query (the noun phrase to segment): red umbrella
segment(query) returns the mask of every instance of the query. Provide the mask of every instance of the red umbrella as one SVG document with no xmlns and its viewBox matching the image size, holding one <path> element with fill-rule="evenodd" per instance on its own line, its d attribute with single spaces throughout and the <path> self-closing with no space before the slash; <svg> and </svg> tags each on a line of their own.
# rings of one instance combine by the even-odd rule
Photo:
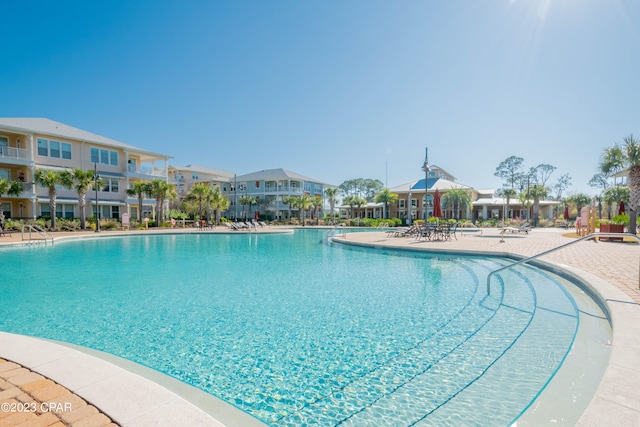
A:
<svg viewBox="0 0 640 427">
<path fill-rule="evenodd" d="M 254 219 L 257 220 L 259 219 L 259 211 L 255 211 L 254 215 Z"/>
<path fill-rule="evenodd" d="M 438 218 L 443 217 L 443 214 L 441 204 L 441 200 L 440 202 L 441 197 L 439 192 L 437 188 L 436 190 L 433 197 L 433 202 L 434 206 L 433 211 L 433 216 Z"/>
<path fill-rule="evenodd" d="M 623 200 L 621 200 L 619 206 L 619 214 L 624 214 L 625 212 L 625 205 Z"/>
<path fill-rule="evenodd" d="M 569 219 L 569 210 L 568 206 L 569 205 L 565 206 L 564 213 L 564 219 L 565 221 Z"/>
</svg>

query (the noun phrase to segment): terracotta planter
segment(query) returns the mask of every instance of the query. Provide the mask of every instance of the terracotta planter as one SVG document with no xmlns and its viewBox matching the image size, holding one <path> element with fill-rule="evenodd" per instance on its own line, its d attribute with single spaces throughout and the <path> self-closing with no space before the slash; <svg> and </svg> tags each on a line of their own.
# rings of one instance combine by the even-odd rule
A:
<svg viewBox="0 0 640 427">
<path fill-rule="evenodd" d="M 605 233 L 623 233 L 624 231 L 624 225 L 622 224 L 601 224 L 600 227 L 600 232 Z M 623 237 L 617 238 L 612 238 L 602 237 L 598 239 L 604 241 L 610 240 L 613 241 L 623 241 Z"/>
</svg>

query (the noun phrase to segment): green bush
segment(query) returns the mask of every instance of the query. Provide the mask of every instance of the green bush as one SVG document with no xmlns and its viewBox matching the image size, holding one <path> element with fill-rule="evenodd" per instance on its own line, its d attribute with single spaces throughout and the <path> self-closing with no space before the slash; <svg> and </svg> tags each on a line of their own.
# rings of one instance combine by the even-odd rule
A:
<svg viewBox="0 0 640 427">
<path fill-rule="evenodd" d="M 629 215 L 625 213 L 624 214 L 620 214 L 613 217 L 611 220 L 614 224 L 623 224 L 626 226 L 630 225 L 629 224 Z"/>
<path fill-rule="evenodd" d="M 115 230 L 120 228 L 120 223 L 118 220 L 114 219 L 105 219 L 100 221 L 100 226 L 102 230 Z"/>
</svg>

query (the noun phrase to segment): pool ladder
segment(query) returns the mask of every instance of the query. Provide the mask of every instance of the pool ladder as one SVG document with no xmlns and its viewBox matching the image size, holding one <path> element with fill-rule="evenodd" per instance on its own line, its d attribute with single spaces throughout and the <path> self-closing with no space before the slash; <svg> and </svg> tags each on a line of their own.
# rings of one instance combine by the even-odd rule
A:
<svg viewBox="0 0 640 427">
<path fill-rule="evenodd" d="M 526 258 L 524 258 L 505 266 L 490 272 L 487 277 L 487 295 L 490 295 L 491 277 L 497 273 L 515 266 L 524 263 L 555 251 L 577 243 L 583 241 L 603 237 L 631 237 L 635 239 L 640 243 L 640 237 L 634 234 L 628 233 L 593 233 L 588 235 L 567 243 Z M 638 289 L 640 289 L 640 272 L 639 274 Z"/>
<path fill-rule="evenodd" d="M 52 246 L 54 242 L 54 237 L 48 232 L 39 226 L 34 224 L 26 224 L 22 226 L 22 241 L 25 241 L 25 229 L 28 230 L 28 241 L 33 243 L 41 239 L 32 239 L 32 232 L 35 232 L 41 236 L 44 241 L 45 245 L 49 242 L 49 238 Z"/>
</svg>

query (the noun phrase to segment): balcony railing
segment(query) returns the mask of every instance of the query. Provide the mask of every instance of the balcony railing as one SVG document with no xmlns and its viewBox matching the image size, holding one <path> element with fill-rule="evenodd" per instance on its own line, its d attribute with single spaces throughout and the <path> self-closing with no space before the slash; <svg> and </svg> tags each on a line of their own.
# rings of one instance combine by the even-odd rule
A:
<svg viewBox="0 0 640 427">
<path fill-rule="evenodd" d="M 2 146 L 0 149 L 0 158 L 20 159 L 25 160 L 29 160 L 29 152 L 27 149 L 11 147 L 6 146 Z"/>
<path fill-rule="evenodd" d="M 154 167 L 142 166 L 139 167 L 139 170 L 136 170 L 136 165 L 129 164 L 127 170 L 128 172 L 133 173 L 152 176 L 162 177 L 166 177 L 167 171 L 165 168 Z"/>
</svg>

